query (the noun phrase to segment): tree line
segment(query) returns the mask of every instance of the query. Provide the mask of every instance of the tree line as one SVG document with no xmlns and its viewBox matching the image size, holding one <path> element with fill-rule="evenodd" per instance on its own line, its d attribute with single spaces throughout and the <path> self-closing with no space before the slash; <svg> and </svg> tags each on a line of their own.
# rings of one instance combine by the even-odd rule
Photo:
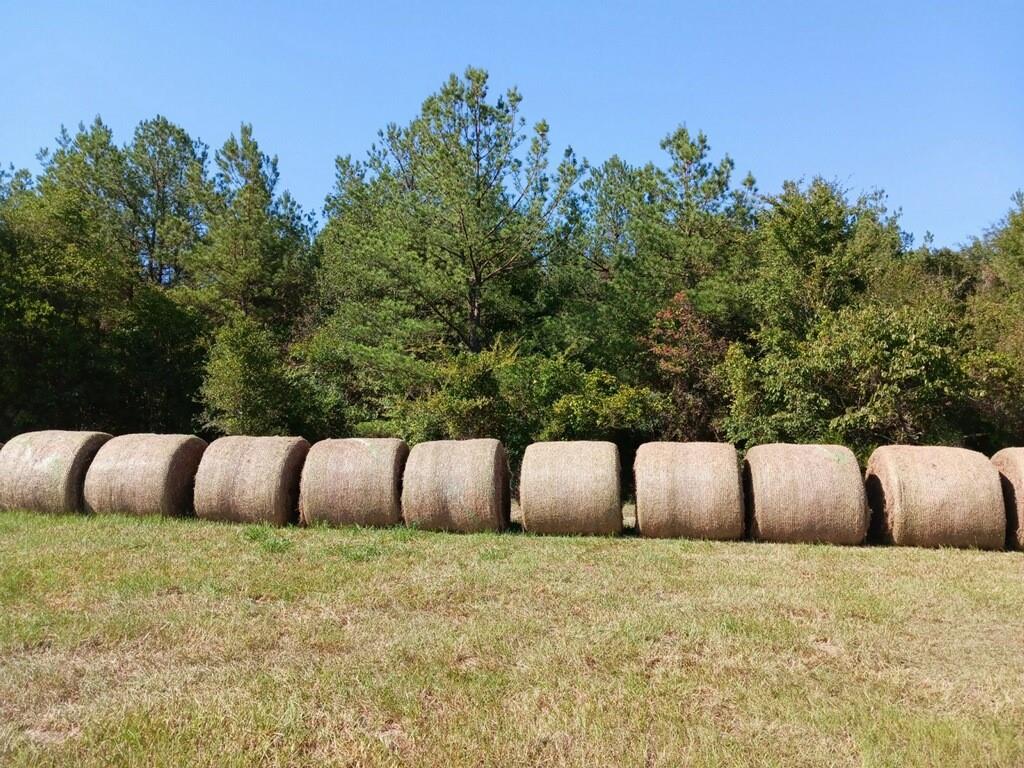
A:
<svg viewBox="0 0 1024 768">
<path fill-rule="evenodd" d="M 493 96 L 484 70 L 468 69 L 428 97 L 411 123 L 387 125 L 364 157 L 340 157 L 321 223 L 280 189 L 277 165 L 245 124 L 215 152 L 163 116 L 141 122 L 128 143 L 118 144 L 102 120 L 59 135 L 37 175 L 14 169 L 0 173 L 0 436 L 40 428 L 302 435 L 306 437 L 395 435 L 411 441 L 489 436 L 502 438 L 515 459 L 535 439 L 611 439 L 627 453 L 646 440 L 806 441 L 842 443 L 863 456 L 880 443 L 957 443 L 987 451 L 1024 442 L 1024 196 L 1017 194 L 1001 223 L 959 249 L 914 245 L 878 192 L 856 196 L 823 177 L 786 182 L 779 191 L 761 192 L 751 174 L 739 179 L 731 158 L 714 156 L 707 137 L 680 127 L 665 136 L 660 162 L 634 166 L 615 156 L 595 166 L 567 152 L 553 158 L 546 122 L 526 123 L 516 89 Z"/>
</svg>

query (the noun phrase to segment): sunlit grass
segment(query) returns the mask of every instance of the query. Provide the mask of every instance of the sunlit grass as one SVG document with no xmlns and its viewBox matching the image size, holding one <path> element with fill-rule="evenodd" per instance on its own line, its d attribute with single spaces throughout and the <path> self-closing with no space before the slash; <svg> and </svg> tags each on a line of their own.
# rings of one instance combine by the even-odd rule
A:
<svg viewBox="0 0 1024 768">
<path fill-rule="evenodd" d="M 518 534 L 461 536 L 392 529 L 277 529 L 154 519 L 59 517 L 4 512 L 0 517 L 0 763 L 18 765 L 410 765 L 1024 765 L 1024 554 L 606 539 L 539 538 Z"/>
</svg>

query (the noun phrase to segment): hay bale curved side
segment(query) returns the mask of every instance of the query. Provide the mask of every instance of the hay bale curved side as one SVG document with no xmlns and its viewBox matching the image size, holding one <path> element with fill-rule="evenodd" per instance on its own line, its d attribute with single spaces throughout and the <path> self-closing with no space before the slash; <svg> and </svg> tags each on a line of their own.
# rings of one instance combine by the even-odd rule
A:
<svg viewBox="0 0 1024 768">
<path fill-rule="evenodd" d="M 520 503 L 524 529 L 531 532 L 549 534 L 612 535 L 620 532 L 623 524 L 620 485 L 620 462 L 617 448 L 614 443 L 601 441 L 534 442 L 525 450 L 520 477 Z"/>
<path fill-rule="evenodd" d="M 196 476 L 195 491 L 195 508 L 197 516 L 204 519 L 248 523 L 265 522 L 282 526 L 296 519 L 300 473 L 311 444 L 301 437 L 264 437 L 230 436 L 214 440 L 205 451 Z"/>
<path fill-rule="evenodd" d="M 744 464 L 745 495 L 751 514 L 751 535 L 755 540 L 788 543 L 828 543 L 840 545 L 862 544 L 866 536 L 869 518 L 864 487 L 857 459 L 848 448 L 836 445 L 765 444 L 753 447 L 747 453 Z"/>
<path fill-rule="evenodd" d="M 112 436 L 102 432 L 47 430 L 18 435 L 7 442 L 0 451 L 0 509 L 26 509 L 34 511 L 56 513 L 74 513 L 83 511 L 83 488 L 86 472 L 95 455 Z"/>
<path fill-rule="evenodd" d="M 103 444 L 90 466 L 85 478 L 84 497 L 86 509 L 91 512 L 143 515 L 186 516 L 192 512 L 193 486 L 199 463 L 208 443 L 198 437 L 187 435 L 131 434 L 116 437 Z"/>
<path fill-rule="evenodd" d="M 1005 545 L 1006 519 L 999 472 L 982 453 L 956 447 L 891 445 L 877 448 L 869 458 L 865 481 L 872 510 L 872 535 L 883 541 L 897 545 L 931 547 L 943 546 L 1000 549 Z"/>
<path fill-rule="evenodd" d="M 637 527 L 641 536 L 656 538 L 690 538 L 728 540 L 741 538 L 744 534 L 745 518 L 739 456 L 733 444 L 701 442 L 653 442 L 640 445 L 634 463 Z"/>
<path fill-rule="evenodd" d="M 315 443 L 309 451 L 302 471 L 299 498 L 300 518 L 303 523 L 325 522 L 334 525 L 392 526 L 401 523 L 401 489 L 402 473 L 409 451 L 405 441 L 390 438 L 370 439 L 349 438 L 324 440 Z"/>
<path fill-rule="evenodd" d="M 500 531 L 507 527 L 510 514 L 509 472 L 505 449 L 497 439 L 472 439 L 428 442 L 417 444 L 410 451 L 405 466 L 401 499 L 403 518 L 407 524 L 424 530 L 462 532 Z"/>
<path fill-rule="evenodd" d="M 1024 550 L 1024 448 L 1006 448 L 996 453 L 990 460 L 1000 474 L 1003 493 L 1007 524 L 1007 545 L 1016 549 Z"/>
</svg>

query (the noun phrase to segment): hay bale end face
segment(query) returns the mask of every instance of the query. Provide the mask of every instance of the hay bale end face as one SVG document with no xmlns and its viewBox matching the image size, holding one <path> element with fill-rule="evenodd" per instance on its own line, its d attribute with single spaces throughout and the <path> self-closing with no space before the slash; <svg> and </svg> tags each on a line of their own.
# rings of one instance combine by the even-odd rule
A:
<svg viewBox="0 0 1024 768">
<path fill-rule="evenodd" d="M 311 445 L 301 437 L 262 437 L 230 436 L 214 440 L 206 450 L 200 463 L 195 485 L 195 510 L 198 517 L 211 520 L 250 523 L 266 522 L 276 525 L 284 525 L 296 519 L 301 468 Z"/>
<path fill-rule="evenodd" d="M 91 512 L 143 515 L 186 516 L 192 513 L 193 489 L 196 473 L 207 444 L 198 437 L 186 435 L 131 434 L 113 438 L 102 446 L 90 466 L 85 478 L 84 495 L 86 509 Z"/>
<path fill-rule="evenodd" d="M 690 538 L 728 540 L 741 538 L 744 534 L 745 518 L 739 456 L 734 446 L 726 443 L 690 442 L 654 442 L 641 445 L 637 452 L 634 464 L 637 527 L 641 536 L 656 538 Z"/>
<path fill-rule="evenodd" d="M 876 448 L 869 459 L 865 480 L 872 511 L 873 536 L 884 542 L 908 546 L 937 547 L 943 546 L 1000 549 L 1005 545 L 1006 519 L 999 473 L 985 455 L 967 449 L 943 446 L 892 446 Z"/>
<path fill-rule="evenodd" d="M 868 512 L 863 482 L 856 457 L 847 447 L 831 445 L 767 444 L 752 447 L 745 456 L 744 473 L 747 506 L 751 511 L 751 533 L 754 539 L 762 541 L 792 543 L 828 543 L 840 545 L 855 545 L 864 542 L 868 525 Z"/>
<path fill-rule="evenodd" d="M 87 469 L 100 447 L 112 437 L 108 433 L 49 430 L 22 434 L 11 439 L 0 450 L 0 509 L 25 509 L 34 511 L 56 513 L 73 513 L 83 511 L 83 487 Z"/>
<path fill-rule="evenodd" d="M 520 478 L 520 502 L 524 529 L 531 532 L 548 534 L 609 535 L 620 533 L 623 524 L 620 484 L 620 465 L 617 447 L 613 443 L 600 441 L 570 441 L 566 442 L 544 442 L 531 444 L 525 451 Z"/>
<path fill-rule="evenodd" d="M 465 533 L 502 530 L 507 526 L 510 515 L 509 473 L 506 453 L 501 443 L 493 439 L 472 439 L 420 443 L 411 449 L 404 469 L 402 495 L 402 514 L 406 524 L 425 530 L 461 532 Z"/>
<path fill-rule="evenodd" d="M 401 523 L 401 491 L 402 473 L 409 451 L 405 442 L 399 439 L 366 439 L 352 438 L 325 440 L 315 443 L 309 451 L 302 472 L 299 500 L 301 521 L 307 524 L 322 522 L 334 525 L 390 526 Z"/>
<path fill-rule="evenodd" d="M 1007 524 L 1007 545 L 1016 549 L 1024 551 L 1024 447 L 1002 449 L 992 457 L 991 461 L 999 473 L 1002 485 Z"/>
</svg>

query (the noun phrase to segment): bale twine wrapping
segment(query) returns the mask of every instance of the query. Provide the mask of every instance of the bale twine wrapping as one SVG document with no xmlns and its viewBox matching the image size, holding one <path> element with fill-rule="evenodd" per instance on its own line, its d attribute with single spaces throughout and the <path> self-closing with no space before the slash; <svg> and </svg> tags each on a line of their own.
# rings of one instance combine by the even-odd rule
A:
<svg viewBox="0 0 1024 768">
<path fill-rule="evenodd" d="M 100 447 L 112 437 L 108 433 L 50 430 L 21 434 L 7 442 L 0 451 L 0 509 L 24 509 L 41 512 L 72 513 L 83 511 L 83 486 L 87 469 Z"/>
<path fill-rule="evenodd" d="M 996 453 L 990 460 L 1000 474 L 1007 521 L 1007 545 L 1020 550 L 1024 550 L 1024 478 L 1024 448 L 1007 448 Z"/>
<path fill-rule="evenodd" d="M 299 500 L 300 518 L 305 524 L 323 522 L 334 525 L 391 526 L 401 522 L 401 486 L 402 472 L 409 450 L 405 442 L 399 439 L 364 439 L 352 438 L 325 440 L 315 443 L 309 451 L 302 471 Z"/>
<path fill-rule="evenodd" d="M 739 457 L 734 446 L 726 443 L 692 442 L 654 442 L 641 445 L 637 452 L 634 464 L 637 527 L 641 536 L 657 538 L 673 538 L 677 537 L 726 540 L 742 538 L 744 532 L 745 520 Z"/>
<path fill-rule="evenodd" d="M 751 514 L 751 535 L 759 541 L 794 543 L 828 543 L 840 545 L 855 545 L 863 542 L 867 532 L 869 517 L 862 477 L 856 457 L 847 447 L 833 445 L 766 444 L 752 447 L 745 456 L 744 475 L 746 501 Z"/>
<path fill-rule="evenodd" d="M 520 501 L 524 529 L 531 532 L 549 534 L 611 535 L 620 532 L 623 526 L 620 487 L 620 465 L 617 447 L 612 442 L 594 441 L 573 441 L 569 442 L 544 442 L 531 444 L 525 451 L 520 478 Z"/>
<path fill-rule="evenodd" d="M 873 537 L 897 545 L 932 547 L 944 546 L 1000 549 L 1005 545 L 1006 522 L 999 472 L 982 453 L 961 448 L 941 446 L 893 446 L 876 448 L 869 460 L 865 480 L 872 512 Z"/>
<path fill-rule="evenodd" d="M 263 522 L 284 525 L 296 517 L 301 468 L 311 445 L 301 437 L 262 437 L 230 436 L 215 440 L 206 450 L 200 463 L 195 485 L 195 508 L 197 516 L 205 519 L 246 523 Z"/>
<path fill-rule="evenodd" d="M 84 498 L 86 510 L 96 513 L 116 513 L 140 515 L 186 516 L 192 513 L 193 487 L 200 460 L 207 445 L 203 439 L 188 435 L 130 434 L 113 438 L 103 445 L 90 465 L 85 479 Z"/>
<path fill-rule="evenodd" d="M 507 526 L 510 515 L 509 473 L 506 453 L 501 443 L 493 439 L 472 439 L 420 443 L 411 449 L 405 467 L 402 492 L 402 514 L 406 524 L 425 530 L 464 532 L 501 531 Z"/>
</svg>

